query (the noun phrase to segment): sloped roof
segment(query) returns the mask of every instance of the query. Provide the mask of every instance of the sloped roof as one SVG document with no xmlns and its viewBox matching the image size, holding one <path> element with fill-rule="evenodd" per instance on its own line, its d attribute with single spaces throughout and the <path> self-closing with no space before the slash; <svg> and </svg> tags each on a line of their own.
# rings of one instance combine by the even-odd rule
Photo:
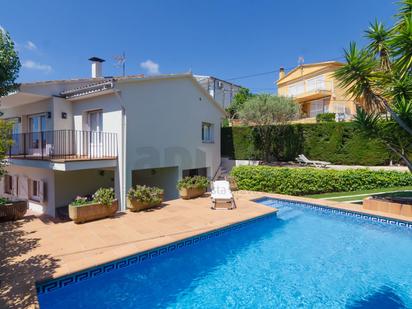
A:
<svg viewBox="0 0 412 309">
<path fill-rule="evenodd" d="M 285 76 L 277 81 L 277 84 L 283 83 L 285 81 L 294 73 L 299 69 L 302 69 L 319 66 L 320 68 L 319 70 L 323 69 L 327 67 L 335 66 L 337 67 L 342 66 L 345 64 L 344 63 L 336 61 L 324 61 L 326 62 L 321 62 L 306 64 L 300 65 L 296 67 L 290 71 L 285 74 Z"/>
</svg>

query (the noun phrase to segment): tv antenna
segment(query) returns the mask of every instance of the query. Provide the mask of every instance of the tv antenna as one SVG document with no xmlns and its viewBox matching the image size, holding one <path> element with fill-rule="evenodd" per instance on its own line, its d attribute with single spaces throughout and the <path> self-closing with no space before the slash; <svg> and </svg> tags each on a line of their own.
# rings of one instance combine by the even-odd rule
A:
<svg viewBox="0 0 412 309">
<path fill-rule="evenodd" d="M 116 61 L 115 66 L 118 68 L 122 68 L 122 75 L 125 76 L 126 60 L 125 52 L 124 52 L 120 55 L 118 55 L 114 56 L 114 60 Z"/>
</svg>

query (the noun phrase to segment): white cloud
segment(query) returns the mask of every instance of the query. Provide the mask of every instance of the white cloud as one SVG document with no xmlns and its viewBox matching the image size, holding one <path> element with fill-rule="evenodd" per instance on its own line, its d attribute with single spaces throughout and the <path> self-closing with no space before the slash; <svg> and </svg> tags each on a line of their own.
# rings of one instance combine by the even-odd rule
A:
<svg viewBox="0 0 412 309">
<path fill-rule="evenodd" d="M 158 63 L 156 63 L 149 59 L 145 61 L 140 63 L 140 67 L 146 70 L 149 75 L 155 75 L 160 73 L 159 68 L 160 67 Z"/>
<path fill-rule="evenodd" d="M 37 46 L 31 41 L 27 41 L 25 45 L 24 45 L 27 50 L 33 50 L 31 51 L 37 50 Z"/>
<path fill-rule="evenodd" d="M 39 63 L 31 60 L 27 60 L 22 63 L 22 67 L 26 68 L 27 69 L 36 70 L 41 71 L 45 73 L 49 73 L 52 71 L 52 67 L 50 65 L 44 64 Z"/>
</svg>

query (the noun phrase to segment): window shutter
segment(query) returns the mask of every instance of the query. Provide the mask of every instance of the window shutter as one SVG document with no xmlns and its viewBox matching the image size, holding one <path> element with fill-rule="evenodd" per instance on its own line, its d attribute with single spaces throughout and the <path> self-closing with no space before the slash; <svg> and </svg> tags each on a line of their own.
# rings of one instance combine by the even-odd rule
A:
<svg viewBox="0 0 412 309">
<path fill-rule="evenodd" d="M 18 176 L 12 176 L 12 195 L 17 197 L 18 195 Z"/>
<path fill-rule="evenodd" d="M 46 201 L 46 183 L 42 181 L 39 181 L 39 191 L 40 203 L 42 203 Z"/>
</svg>

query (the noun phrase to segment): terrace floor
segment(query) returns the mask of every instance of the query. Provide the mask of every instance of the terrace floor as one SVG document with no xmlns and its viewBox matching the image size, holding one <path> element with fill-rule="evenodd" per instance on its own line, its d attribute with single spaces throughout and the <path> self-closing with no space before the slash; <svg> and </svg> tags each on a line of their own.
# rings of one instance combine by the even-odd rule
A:
<svg viewBox="0 0 412 309">
<path fill-rule="evenodd" d="M 235 197 L 238 208 L 234 210 L 210 210 L 211 202 L 208 196 L 191 200 L 175 200 L 166 202 L 163 206 L 156 209 L 135 213 L 120 213 L 114 218 L 100 220 L 79 225 L 70 222 L 60 222 L 51 220 L 46 217 L 27 216 L 25 219 L 14 222 L 0 223 L 0 234 L 2 238 L 0 246 L 0 308 L 38 308 L 35 286 L 35 282 L 49 278 L 57 277 L 84 269 L 169 243 L 239 222 L 275 212 L 277 210 L 251 201 L 260 197 L 266 196 L 305 201 L 327 206 L 363 212 L 361 206 L 322 200 L 318 200 L 254 192 L 240 191 L 235 193 Z M 383 215 L 369 211 L 363 211 L 364 213 Z M 408 220 L 400 217 L 396 219 Z"/>
</svg>

